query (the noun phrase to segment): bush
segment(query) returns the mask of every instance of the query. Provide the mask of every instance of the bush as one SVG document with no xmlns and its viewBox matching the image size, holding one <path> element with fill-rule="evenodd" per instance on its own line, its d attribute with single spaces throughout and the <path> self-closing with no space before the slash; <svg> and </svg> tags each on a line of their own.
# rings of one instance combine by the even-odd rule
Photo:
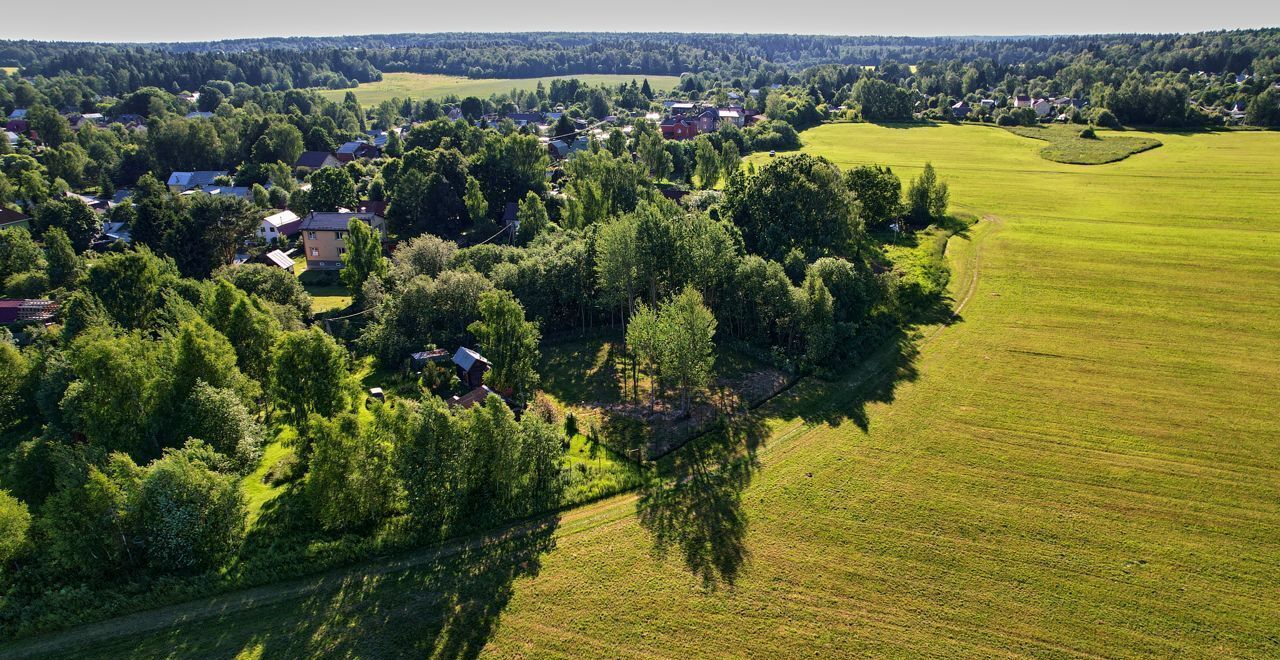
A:
<svg viewBox="0 0 1280 660">
<path fill-rule="evenodd" d="M 11 275 L 4 283 L 4 293 L 7 298 L 38 298 L 51 288 L 48 276 L 43 271 L 29 271 Z"/>
<path fill-rule="evenodd" d="M 1093 116 L 1092 123 L 1101 127 L 1117 129 L 1122 126 L 1114 114 L 1109 109 L 1101 108 L 1096 110 Z"/>
<path fill-rule="evenodd" d="M 276 487 L 293 481 L 302 476 L 304 465 L 295 452 L 288 452 L 274 463 L 267 471 L 263 478 L 263 482 L 269 486 Z"/>
<path fill-rule="evenodd" d="M 1007 114 L 1002 114 L 997 117 L 996 124 L 1001 127 L 1014 126 L 1018 125 L 1019 123 L 1015 118 Z"/>
<path fill-rule="evenodd" d="M 1097 139 L 1097 136 L 1093 127 L 1089 127 L 1084 129 L 1079 133 L 1079 137 L 1083 139 Z"/>
</svg>

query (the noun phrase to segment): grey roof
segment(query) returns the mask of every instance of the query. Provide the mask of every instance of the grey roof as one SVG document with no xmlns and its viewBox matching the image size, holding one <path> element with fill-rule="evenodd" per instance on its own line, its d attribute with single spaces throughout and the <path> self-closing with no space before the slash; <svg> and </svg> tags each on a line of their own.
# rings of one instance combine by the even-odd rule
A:
<svg viewBox="0 0 1280 660">
<path fill-rule="evenodd" d="M 299 157 L 294 166 L 299 167 L 318 168 L 323 166 L 327 159 L 333 156 L 332 152 L 318 151 L 305 151 Z"/>
<path fill-rule="evenodd" d="M 281 250 L 273 250 L 265 255 L 267 260 L 268 260 L 274 265 L 282 269 L 291 270 L 294 264 L 293 259 L 288 256 Z"/>
<path fill-rule="evenodd" d="M 370 147 L 370 144 L 360 141 L 351 141 L 345 143 L 338 148 L 338 153 L 344 153 L 353 154 L 363 147 Z"/>
<path fill-rule="evenodd" d="M 453 362 L 465 371 L 470 371 L 477 361 L 487 365 L 492 365 L 485 358 L 475 351 L 466 347 L 459 347 L 452 359 Z"/>
<path fill-rule="evenodd" d="M 200 171 L 186 172 L 174 171 L 168 179 L 168 185 L 175 185 L 190 188 L 212 185 L 217 177 L 228 175 L 229 171 Z"/>
<path fill-rule="evenodd" d="M 12 111 L 9 116 L 9 119 L 24 119 L 28 111 L 28 110 L 24 108 L 17 108 Z"/>
<path fill-rule="evenodd" d="M 371 223 L 374 218 L 382 219 L 377 214 L 369 213 L 335 212 L 316 212 L 312 211 L 303 219 L 300 229 L 306 231 L 322 230 L 329 231 L 342 231 L 347 229 L 350 219 L 355 218 Z"/>
</svg>

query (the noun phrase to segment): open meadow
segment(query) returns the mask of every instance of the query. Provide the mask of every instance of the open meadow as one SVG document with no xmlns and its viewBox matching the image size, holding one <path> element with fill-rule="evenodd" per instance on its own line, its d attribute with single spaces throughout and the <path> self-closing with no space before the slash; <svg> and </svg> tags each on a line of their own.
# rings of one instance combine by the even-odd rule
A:
<svg viewBox="0 0 1280 660">
<path fill-rule="evenodd" d="M 907 183 L 930 160 L 951 189 L 952 209 L 984 218 L 948 245 L 957 322 L 923 329 L 913 340 L 881 352 L 839 382 L 806 381 L 769 403 L 729 440 L 710 436 L 676 453 L 667 482 L 465 543 L 370 563 L 328 575 L 127 617 L 31 641 L 28 650 L 70 657 L 184 655 L 227 657 L 457 655 L 578 657 L 1084 655 L 1276 656 L 1280 651 L 1275 605 L 1280 594 L 1280 132 L 1159 133 L 1161 147 L 1107 165 L 1066 165 L 1039 157 L 1044 142 L 977 126 L 838 124 L 807 130 L 804 149 L 846 166 L 888 164 Z"/>
<path fill-rule="evenodd" d="M 560 78 L 576 78 L 591 85 L 606 84 L 615 85 L 636 80 L 638 84 L 647 77 L 654 91 L 670 90 L 679 82 L 679 77 L 658 75 L 654 76 L 614 74 L 587 74 L 533 78 L 517 78 L 478 79 L 440 74 L 398 73 L 385 73 L 381 81 L 363 84 L 352 90 L 318 90 L 320 95 L 330 100 L 341 101 L 347 91 L 354 91 L 360 104 L 370 106 L 392 98 L 411 98 L 416 100 L 437 99 L 452 95 L 462 98 L 472 96 L 483 98 L 517 89 L 534 90 L 539 82 L 549 88 L 551 81 Z"/>
</svg>

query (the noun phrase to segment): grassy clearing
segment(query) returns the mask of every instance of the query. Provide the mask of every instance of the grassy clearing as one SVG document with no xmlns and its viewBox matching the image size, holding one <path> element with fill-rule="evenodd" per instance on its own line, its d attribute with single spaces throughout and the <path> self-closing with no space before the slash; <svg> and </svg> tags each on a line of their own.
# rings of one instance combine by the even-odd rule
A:
<svg viewBox="0 0 1280 660">
<path fill-rule="evenodd" d="M 308 274 L 305 258 L 297 258 L 294 263 L 295 272 L 302 283 L 305 290 L 312 298 L 312 313 L 318 315 L 337 310 L 343 310 L 350 306 L 353 299 L 348 289 L 340 284 L 329 284 L 327 279 L 323 279 L 315 272 Z"/>
<path fill-rule="evenodd" d="M 1165 143 L 1147 155 L 1103 166 L 1066 165 L 1042 159 L 1035 144 L 1007 132 L 969 126 L 897 127 L 841 123 L 807 131 L 805 149 L 845 165 L 884 163 L 908 181 L 930 160 L 950 185 L 955 209 L 985 218 L 948 242 L 949 286 L 964 319 L 942 330 L 928 328 L 913 345 L 875 355 L 843 383 L 805 382 L 762 407 L 746 462 L 727 461 L 711 443 L 685 454 L 689 486 L 610 500 L 563 515 L 550 542 L 541 527 L 515 540 L 497 538 L 474 552 L 364 566 L 303 590 L 288 588 L 118 621 L 69 638 L 62 657 L 199 656 L 432 655 L 667 657 L 845 655 L 909 656 L 1084 655 L 1121 656 L 1276 656 L 1274 601 L 1280 589 L 1280 437 L 1273 412 L 1280 406 L 1280 218 L 1280 134 L 1252 132 L 1142 135 Z M 707 567 L 734 580 L 706 583 L 697 576 Z M 658 532 L 676 544 L 655 555 Z"/>
<path fill-rule="evenodd" d="M 386 73 L 381 81 L 361 85 L 353 90 L 319 90 L 319 94 L 331 100 L 340 101 L 347 91 L 354 91 L 360 103 L 365 106 L 374 105 L 392 98 L 423 100 L 430 98 L 437 99 L 452 95 L 462 98 L 473 96 L 484 98 L 516 89 L 534 90 L 539 82 L 548 87 L 552 80 L 559 78 L 576 78 L 592 85 L 628 83 L 634 79 L 639 83 L 647 77 L 654 91 L 673 89 L 680 79 L 675 76 L 658 76 L 603 74 L 590 74 L 528 78 L 473 79 L 464 77 L 439 74 L 400 73 Z"/>
<path fill-rule="evenodd" d="M 0 71 L 5 75 L 9 75 L 17 71 L 18 71 L 18 67 L 8 66 L 0 67 Z"/>
<path fill-rule="evenodd" d="M 1080 137 L 1085 127 L 1076 125 L 1056 125 L 1010 127 L 1006 129 L 1014 134 L 1033 139 L 1050 142 L 1038 152 L 1045 159 L 1059 163 L 1089 165 L 1105 164 L 1120 161 L 1132 155 L 1160 147 L 1163 142 L 1152 137 L 1133 137 L 1113 131 L 1094 128 L 1096 138 Z"/>
<path fill-rule="evenodd" d="M 285 427 L 264 449 L 261 461 L 257 469 L 242 478 L 241 487 L 246 499 L 248 511 L 247 527 L 252 527 L 257 520 L 264 504 L 273 499 L 285 490 L 283 486 L 273 486 L 265 482 L 268 471 L 292 451 L 286 447 L 290 439 L 296 436 L 296 431 L 290 427 Z"/>
</svg>

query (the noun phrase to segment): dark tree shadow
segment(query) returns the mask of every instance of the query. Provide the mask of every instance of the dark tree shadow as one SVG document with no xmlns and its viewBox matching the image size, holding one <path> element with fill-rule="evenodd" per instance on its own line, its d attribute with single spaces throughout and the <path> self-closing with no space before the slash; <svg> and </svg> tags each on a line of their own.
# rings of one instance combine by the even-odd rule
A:
<svg viewBox="0 0 1280 660">
<path fill-rule="evenodd" d="M 694 440 L 654 465 L 642 486 L 637 506 L 640 525 L 652 536 L 655 556 L 662 558 L 674 551 L 680 555 L 686 567 L 708 589 L 734 585 L 749 558 L 746 537 L 748 522 L 742 507 L 742 495 L 758 465 L 756 453 L 767 433 L 758 415 L 743 415 Z"/>
<path fill-rule="evenodd" d="M 549 515 L 497 531 L 376 562 L 356 571 L 348 569 L 259 589 L 256 602 L 213 603 L 212 614 L 193 617 L 160 633 L 111 642 L 82 655 L 93 657 L 223 657 L 288 658 L 341 657 L 370 658 L 476 658 L 497 629 L 502 613 L 513 596 L 515 580 L 538 575 L 543 555 L 553 549 L 559 515 Z M 246 597 L 242 594 L 231 594 L 228 599 Z"/>
</svg>

